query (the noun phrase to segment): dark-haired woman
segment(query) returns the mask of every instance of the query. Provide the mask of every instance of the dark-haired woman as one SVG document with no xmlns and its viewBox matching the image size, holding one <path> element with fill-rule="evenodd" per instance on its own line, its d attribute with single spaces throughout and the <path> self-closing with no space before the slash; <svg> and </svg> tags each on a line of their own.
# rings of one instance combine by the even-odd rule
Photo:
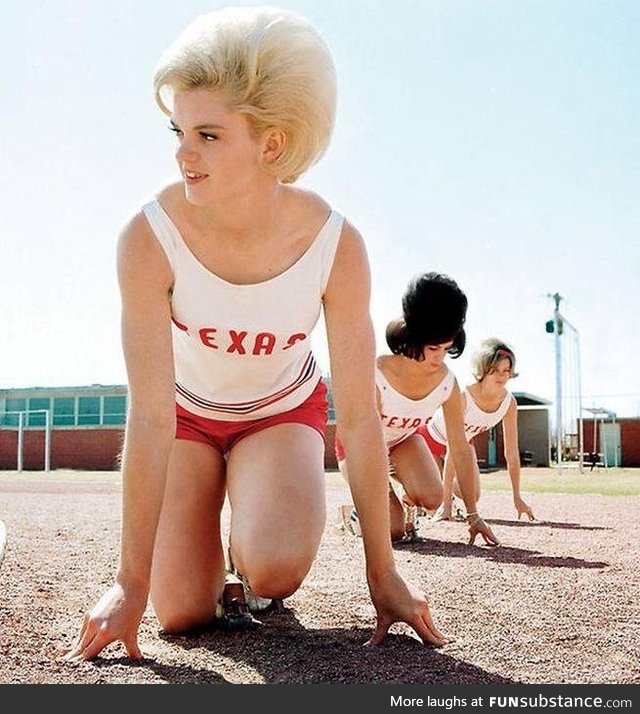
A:
<svg viewBox="0 0 640 714">
<path fill-rule="evenodd" d="M 456 358 L 462 354 L 466 340 L 464 328 L 468 300 L 456 282 L 446 275 L 431 272 L 418 275 L 409 282 L 402 299 L 403 316 L 389 323 L 385 337 L 392 354 L 379 355 L 376 362 L 376 397 L 389 457 L 390 475 L 403 489 L 403 504 L 398 498 L 391 482 L 389 490 L 391 537 L 394 541 L 410 538 L 416 523 L 407 518 L 407 512 L 419 507 L 433 512 L 442 503 L 443 489 L 439 468 L 424 439 L 415 432 L 430 419 L 438 407 L 442 408 L 449 438 L 448 442 L 468 516 L 470 543 L 480 534 L 488 545 L 498 544 L 498 540 L 477 512 L 474 490 L 474 465 L 465 436 L 461 393 L 456 379 L 445 363 L 446 356 Z M 338 432 L 336 442 L 337 465 L 345 479 L 349 481 L 345 451 Z M 352 531 L 357 533 L 358 525 L 357 512 L 348 516 Z"/>
</svg>

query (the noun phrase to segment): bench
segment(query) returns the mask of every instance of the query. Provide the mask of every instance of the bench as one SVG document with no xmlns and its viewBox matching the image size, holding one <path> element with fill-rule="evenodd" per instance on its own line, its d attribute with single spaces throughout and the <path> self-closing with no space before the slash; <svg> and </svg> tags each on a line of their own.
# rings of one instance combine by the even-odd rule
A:
<svg viewBox="0 0 640 714">
<path fill-rule="evenodd" d="M 529 466 L 533 465 L 535 460 L 535 456 L 533 452 L 525 450 L 520 452 L 520 462 L 521 466 Z"/>
<path fill-rule="evenodd" d="M 605 465 L 602 453 L 583 452 L 582 457 L 583 465 L 588 466 L 592 469 L 595 467 L 604 467 Z"/>
</svg>

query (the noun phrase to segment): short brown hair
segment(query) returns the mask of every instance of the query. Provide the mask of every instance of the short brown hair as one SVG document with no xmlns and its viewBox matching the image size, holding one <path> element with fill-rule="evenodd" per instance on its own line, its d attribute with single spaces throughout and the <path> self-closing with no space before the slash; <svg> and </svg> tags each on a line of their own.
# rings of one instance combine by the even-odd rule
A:
<svg viewBox="0 0 640 714">
<path fill-rule="evenodd" d="M 516 377 L 515 367 L 516 361 L 515 354 L 512 348 L 500 339 L 493 337 L 483 340 L 479 348 L 472 356 L 472 373 L 475 379 L 479 382 L 503 359 L 509 359 L 511 367 L 511 376 Z"/>
</svg>

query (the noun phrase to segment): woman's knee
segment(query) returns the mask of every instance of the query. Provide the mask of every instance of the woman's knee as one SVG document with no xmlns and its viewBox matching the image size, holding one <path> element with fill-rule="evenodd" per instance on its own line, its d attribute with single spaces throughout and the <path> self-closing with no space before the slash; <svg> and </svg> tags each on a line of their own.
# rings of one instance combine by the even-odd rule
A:
<svg viewBox="0 0 640 714">
<path fill-rule="evenodd" d="M 407 493 L 412 503 L 428 510 L 436 510 L 442 502 L 444 493 L 444 491 L 442 483 L 432 483 L 429 488 L 424 490 L 420 490 L 412 493 Z"/>
<path fill-rule="evenodd" d="M 288 546 L 279 547 L 271 553 L 266 553 L 261 549 L 249 549 L 238 557 L 238 562 L 236 566 L 255 593 L 260 596 L 283 599 L 293 594 L 300 586 L 311 568 L 317 552 L 317 545 L 313 543 L 293 543 Z"/>
<path fill-rule="evenodd" d="M 213 596 L 210 602 L 196 603 L 182 603 L 166 600 L 152 600 L 153 610 L 164 632 L 175 634 L 188 631 L 211 622 L 215 615 L 216 605 L 215 599 Z"/>
</svg>

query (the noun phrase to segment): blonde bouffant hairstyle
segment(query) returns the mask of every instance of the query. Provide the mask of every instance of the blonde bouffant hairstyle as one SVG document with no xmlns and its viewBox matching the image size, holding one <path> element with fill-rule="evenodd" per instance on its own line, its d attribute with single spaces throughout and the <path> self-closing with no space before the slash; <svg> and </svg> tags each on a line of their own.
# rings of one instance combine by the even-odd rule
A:
<svg viewBox="0 0 640 714">
<path fill-rule="evenodd" d="M 165 114 L 171 115 L 173 95 L 177 92 L 203 88 L 220 92 L 230 110 L 248 115 L 255 137 L 270 129 L 278 129 L 284 132 L 286 139 L 283 151 L 276 161 L 265 168 L 283 183 L 292 183 L 324 154 L 329 144 L 335 120 L 336 92 L 335 68 L 328 48 L 316 29 L 305 19 L 295 13 L 268 6 L 253 7 L 231 7 L 199 16 L 182 31 L 161 57 L 154 72 L 153 85 L 156 102 Z"/>
</svg>

